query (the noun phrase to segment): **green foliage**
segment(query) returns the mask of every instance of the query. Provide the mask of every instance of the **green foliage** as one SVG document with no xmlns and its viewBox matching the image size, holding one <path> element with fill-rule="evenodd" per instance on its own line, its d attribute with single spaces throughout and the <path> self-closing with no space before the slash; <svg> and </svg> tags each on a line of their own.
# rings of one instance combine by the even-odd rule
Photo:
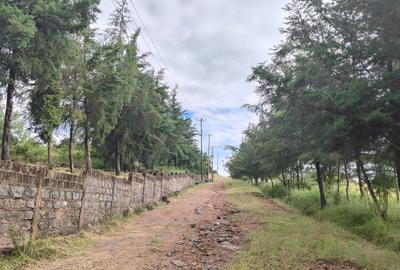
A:
<svg viewBox="0 0 400 270">
<path fill-rule="evenodd" d="M 28 5 L 25 1 L 7 1 L 0 4 L 0 33 L 3 37 L 0 42 L 0 86 L 7 87 L 7 94 L 10 98 L 6 106 L 9 118 L 3 115 L 11 129 L 11 158 L 23 161 L 43 163 L 52 159 L 55 164 L 65 166 L 69 163 L 71 173 L 75 168 L 94 167 L 108 170 L 114 168 L 117 174 L 122 170 L 139 169 L 143 170 L 166 167 L 179 167 L 183 171 L 199 172 L 200 156 L 195 139 L 197 135 L 191 120 L 187 118 L 177 98 L 177 88 L 171 91 L 165 83 L 162 72 L 156 72 L 146 61 L 146 55 L 139 55 L 136 45 L 140 30 L 129 37 L 128 26 L 130 13 L 127 0 L 116 0 L 116 9 L 111 16 L 106 40 L 95 39 L 99 35 L 89 28 L 98 13 L 99 0 L 81 0 L 79 1 L 36 1 Z M 13 113 L 12 100 L 19 97 L 15 87 L 16 83 L 23 85 L 25 102 L 29 108 L 29 112 L 22 112 L 25 118 L 21 120 L 20 113 Z M 56 144 L 53 148 L 54 134 L 62 134 L 63 138 L 58 137 Z M 20 132 L 30 126 L 35 134 Z M 41 143 L 47 144 L 50 155 L 46 155 L 45 147 Z M 64 137 L 68 129 L 68 140 Z M 33 134 L 39 136 L 39 143 Z M 7 130 L 3 133 L 8 136 Z"/>
<path fill-rule="evenodd" d="M 257 84 L 256 91 L 260 98 L 258 105 L 246 106 L 259 115 L 259 124 L 249 127 L 245 139 L 228 163 L 231 175 L 237 178 L 248 177 L 256 180 L 279 176 L 288 189 L 299 187 L 290 183 L 291 179 L 306 167 L 315 167 L 317 174 L 316 179 L 319 189 L 319 198 L 322 208 L 326 205 L 326 189 L 332 192 L 334 186 L 345 178 L 356 178 L 361 182 L 360 191 L 366 190 L 372 201 L 378 215 L 385 219 L 388 211 L 388 194 L 395 190 L 394 182 L 400 182 L 400 158 L 400 143 L 398 119 L 400 112 L 400 100 L 398 95 L 399 75 L 399 55 L 394 48 L 400 51 L 399 30 L 389 21 L 400 14 L 399 5 L 392 0 L 382 1 L 327 1 L 293 0 L 285 7 L 288 15 L 282 31 L 285 35 L 285 40 L 276 47 L 271 61 L 260 64 L 254 68 L 249 80 Z M 345 173 L 343 162 L 347 168 Z M 333 202 L 338 203 L 339 197 Z"/>
<path fill-rule="evenodd" d="M 287 197 L 289 195 L 289 191 L 288 190 L 285 186 L 281 185 L 277 185 L 273 188 L 267 185 L 264 185 L 262 188 L 262 192 L 269 197 L 274 198 L 278 198 L 282 199 Z"/>
<path fill-rule="evenodd" d="M 271 194 L 275 194 L 275 198 L 280 199 L 297 209 L 304 215 L 311 216 L 319 220 L 333 222 L 355 233 L 361 237 L 376 244 L 398 251 L 400 240 L 400 230 L 399 223 L 400 214 L 397 212 L 391 212 L 387 223 L 376 215 L 374 207 L 364 199 L 360 200 L 353 191 L 351 195 L 352 200 L 348 202 L 342 193 L 341 203 L 337 204 L 331 204 L 323 210 L 319 207 L 319 192 L 315 187 L 311 191 L 305 190 L 298 190 L 292 191 L 289 195 L 285 194 L 281 195 L 273 192 L 272 186 L 267 185 L 262 188 L 262 192 L 267 196 L 272 197 Z M 281 185 L 275 185 L 273 189 L 278 190 L 285 187 Z M 328 201 L 333 201 L 335 193 L 328 197 Z M 395 204 L 394 200 L 392 203 L 396 209 Z"/>
</svg>

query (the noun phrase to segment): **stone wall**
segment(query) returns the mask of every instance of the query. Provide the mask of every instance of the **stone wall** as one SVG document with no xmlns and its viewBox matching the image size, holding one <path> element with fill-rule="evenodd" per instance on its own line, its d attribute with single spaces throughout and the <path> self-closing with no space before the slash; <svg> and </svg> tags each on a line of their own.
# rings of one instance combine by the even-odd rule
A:
<svg viewBox="0 0 400 270">
<path fill-rule="evenodd" d="M 74 233 L 83 227 L 99 223 L 111 216 L 118 217 L 125 215 L 136 208 L 149 206 L 196 183 L 196 179 L 192 175 L 172 174 L 165 175 L 161 174 L 146 175 L 130 173 L 128 179 L 124 179 L 104 174 L 95 170 L 91 176 L 80 176 L 52 171 L 44 167 L 30 165 L 7 161 L 0 161 L 0 249 L 12 247 L 12 235 L 28 237 L 32 236 L 61 235 Z"/>
</svg>

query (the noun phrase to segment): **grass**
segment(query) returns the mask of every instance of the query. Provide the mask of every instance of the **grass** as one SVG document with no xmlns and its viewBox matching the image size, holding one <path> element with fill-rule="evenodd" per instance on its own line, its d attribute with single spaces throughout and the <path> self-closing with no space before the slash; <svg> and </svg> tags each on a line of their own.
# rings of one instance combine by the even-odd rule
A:
<svg viewBox="0 0 400 270">
<path fill-rule="evenodd" d="M 121 218 L 115 218 L 106 220 L 103 224 L 96 226 L 90 229 L 84 230 L 74 235 L 56 237 L 52 237 L 34 240 L 31 240 L 17 247 L 10 256 L 0 256 L 0 269 L 5 270 L 9 270 L 20 269 L 29 264 L 45 260 L 55 259 L 76 254 L 84 250 L 93 244 L 103 234 L 112 231 L 117 227 L 131 220 L 132 216 Z"/>
<path fill-rule="evenodd" d="M 354 185 L 350 191 L 350 201 L 347 201 L 343 193 L 339 204 L 334 204 L 334 196 L 333 192 L 327 192 L 328 206 L 322 211 L 319 205 L 319 194 L 316 186 L 309 190 L 294 190 L 289 194 L 280 190 L 285 189 L 280 185 L 275 185 L 276 190 L 274 192 L 271 186 L 267 185 L 262 188 L 263 193 L 268 196 L 278 198 L 293 207 L 297 208 L 302 214 L 313 217 L 318 220 L 332 222 L 344 228 L 349 230 L 367 240 L 386 248 L 399 252 L 400 250 L 400 207 L 392 197 L 389 210 L 388 220 L 384 221 L 377 216 L 372 205 L 366 198 L 360 199 L 357 189 Z"/>
<path fill-rule="evenodd" d="M 260 192 L 258 188 L 243 182 L 232 180 L 227 183 L 229 187 L 228 193 L 231 203 L 242 210 L 236 218 L 245 220 L 251 216 L 256 217 L 263 225 L 262 229 L 250 235 L 244 249 L 231 267 L 232 270 L 259 269 L 309 269 L 310 265 L 320 260 L 339 261 L 350 261 L 368 269 L 397 269 L 400 264 L 400 256 L 396 252 L 375 245 L 334 223 L 309 217 L 286 205 L 289 211 L 274 211 L 266 207 L 262 200 L 248 194 L 248 192 Z"/>
<path fill-rule="evenodd" d="M 150 242 L 150 245 L 153 246 L 157 247 L 161 244 L 161 240 L 157 238 L 154 238 L 156 239 L 152 239 Z"/>
</svg>

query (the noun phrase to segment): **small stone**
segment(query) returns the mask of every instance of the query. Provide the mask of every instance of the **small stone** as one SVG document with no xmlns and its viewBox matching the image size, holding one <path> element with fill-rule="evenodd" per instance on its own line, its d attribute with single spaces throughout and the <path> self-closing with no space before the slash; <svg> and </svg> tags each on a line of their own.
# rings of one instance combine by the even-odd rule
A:
<svg viewBox="0 0 400 270">
<path fill-rule="evenodd" d="M 11 195 L 16 198 L 20 198 L 23 197 L 25 191 L 25 187 L 18 186 L 14 186 L 12 187 L 11 188 Z"/>
<path fill-rule="evenodd" d="M 0 234 L 2 234 L 8 232 L 9 228 L 9 225 L 7 224 L 0 224 Z"/>
<path fill-rule="evenodd" d="M 203 209 L 199 207 L 195 209 L 195 213 L 198 214 L 202 214 L 203 213 Z"/>
<path fill-rule="evenodd" d="M 234 208 L 230 210 L 230 213 L 235 214 L 242 212 L 239 210 L 241 209 Z"/>
<path fill-rule="evenodd" d="M 196 224 L 190 224 L 188 225 L 192 228 L 195 228 L 196 226 Z"/>
<path fill-rule="evenodd" d="M 236 251 L 239 250 L 239 247 L 231 244 L 230 242 L 226 241 L 224 242 L 222 242 L 221 245 L 222 247 L 232 251 Z"/>
<path fill-rule="evenodd" d="M 175 260 L 171 262 L 172 264 L 178 267 L 182 267 L 186 266 L 186 263 L 182 262 L 184 261 L 177 260 Z"/>
<path fill-rule="evenodd" d="M 210 265 L 203 268 L 205 270 L 218 270 L 219 268 L 215 266 Z"/>
</svg>

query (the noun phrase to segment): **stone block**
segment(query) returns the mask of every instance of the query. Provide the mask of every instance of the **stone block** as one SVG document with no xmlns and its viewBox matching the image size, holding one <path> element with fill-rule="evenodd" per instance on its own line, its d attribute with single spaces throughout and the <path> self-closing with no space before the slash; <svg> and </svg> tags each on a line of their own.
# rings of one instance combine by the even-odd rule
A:
<svg viewBox="0 0 400 270">
<path fill-rule="evenodd" d="M 12 186 L 11 189 L 11 195 L 15 198 L 19 198 L 23 197 L 25 191 L 25 187 L 19 186 Z"/>
<path fill-rule="evenodd" d="M 58 199 L 59 197 L 59 192 L 57 191 L 53 191 L 51 195 L 53 197 L 51 198 Z"/>
<path fill-rule="evenodd" d="M 56 212 L 52 212 L 54 211 L 48 213 L 48 218 L 51 219 L 55 219 L 56 217 Z"/>
<path fill-rule="evenodd" d="M 23 220 L 24 218 L 24 212 L 22 211 L 9 211 L 8 214 L 8 218 L 14 220 Z"/>
<path fill-rule="evenodd" d="M 26 205 L 28 208 L 32 208 L 32 210 L 35 206 L 35 200 L 31 199 L 30 201 L 29 199 Z"/>
<path fill-rule="evenodd" d="M 9 230 L 9 225 L 7 224 L 0 224 L 0 234 L 3 234 L 8 232 Z"/>
<path fill-rule="evenodd" d="M 43 189 L 41 195 L 42 198 L 45 199 L 49 198 L 50 194 L 49 190 L 47 189 Z"/>
<path fill-rule="evenodd" d="M 0 197 L 7 197 L 8 195 L 8 190 L 9 186 L 7 185 L 0 185 Z"/>
<path fill-rule="evenodd" d="M 24 219 L 29 220 L 33 219 L 33 211 L 25 211 L 24 218 Z"/>
<path fill-rule="evenodd" d="M 64 199 L 65 193 L 64 191 L 60 191 L 59 193 L 59 197 L 60 199 Z"/>
<path fill-rule="evenodd" d="M 27 196 L 31 198 L 35 198 L 37 194 L 37 188 L 33 187 L 29 187 L 31 188 L 27 188 L 25 192 Z"/>
<path fill-rule="evenodd" d="M 20 208 L 24 208 L 26 205 L 26 201 L 22 199 L 19 199 L 15 200 L 10 201 L 12 202 L 11 204 L 11 208 L 16 209 Z"/>
<path fill-rule="evenodd" d="M 57 209 L 63 208 L 67 206 L 67 202 L 65 201 L 63 201 L 59 200 L 61 201 L 56 201 L 54 204 L 54 208 Z"/>
<path fill-rule="evenodd" d="M 0 207 L 3 208 L 10 208 L 12 207 L 12 203 L 13 199 L 6 198 L 4 199 L 0 199 Z"/>
<path fill-rule="evenodd" d="M 81 194 L 78 192 L 74 192 L 73 195 L 73 199 L 75 200 L 79 200 L 81 198 Z"/>
<path fill-rule="evenodd" d="M 51 202 L 47 202 L 47 208 L 51 208 L 49 209 L 53 208 L 53 202 L 49 201 Z"/>
<path fill-rule="evenodd" d="M 6 212 L 4 211 L 0 211 L 0 220 L 5 220 L 6 218 Z"/>
<path fill-rule="evenodd" d="M 67 199 L 68 200 L 72 199 L 72 193 L 68 191 L 65 193 L 66 200 Z"/>
</svg>

